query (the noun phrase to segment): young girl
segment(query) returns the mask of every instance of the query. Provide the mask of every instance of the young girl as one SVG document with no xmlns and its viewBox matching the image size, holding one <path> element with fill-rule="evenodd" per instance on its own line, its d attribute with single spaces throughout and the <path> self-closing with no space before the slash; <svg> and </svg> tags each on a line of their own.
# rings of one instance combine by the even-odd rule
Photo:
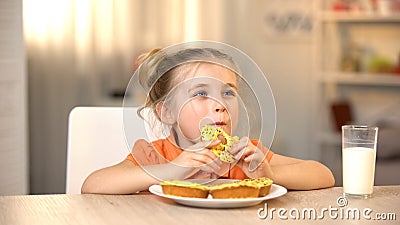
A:
<svg viewBox="0 0 400 225">
<path fill-rule="evenodd" d="M 82 193 L 121 194 L 128 194 L 146 190 L 152 185 L 164 180 L 179 180 L 197 178 L 208 178 L 213 179 L 220 178 L 239 179 L 263 177 L 271 178 L 276 183 L 289 189 L 306 190 L 330 187 L 334 185 L 334 178 L 330 170 L 319 162 L 292 158 L 273 153 L 256 140 L 251 140 L 247 137 L 242 137 L 232 147 L 230 151 L 235 157 L 235 164 L 231 164 L 220 161 L 210 149 L 221 144 L 220 140 L 208 142 L 201 141 L 201 128 L 205 125 L 222 128 L 227 134 L 231 135 L 237 126 L 240 117 L 238 89 L 240 85 L 237 65 L 229 56 L 218 50 L 211 48 L 187 48 L 170 55 L 163 50 L 155 49 L 142 59 L 143 63 L 140 68 L 140 82 L 144 89 L 149 90 L 148 96 L 144 107 L 140 109 L 139 114 L 144 109 L 151 109 L 163 126 L 168 125 L 170 129 L 170 134 L 167 138 L 154 141 L 150 143 L 144 140 L 137 140 L 131 152 L 124 161 L 113 166 L 98 170 L 89 175 L 82 186 Z"/>
</svg>

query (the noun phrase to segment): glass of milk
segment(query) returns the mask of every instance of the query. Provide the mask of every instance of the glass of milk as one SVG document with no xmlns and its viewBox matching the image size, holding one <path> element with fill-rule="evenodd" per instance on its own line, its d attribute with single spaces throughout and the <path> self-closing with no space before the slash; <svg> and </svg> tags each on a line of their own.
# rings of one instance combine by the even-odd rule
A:
<svg viewBox="0 0 400 225">
<path fill-rule="evenodd" d="M 344 125 L 342 128 L 342 155 L 343 177 L 343 189 L 345 196 L 361 198 L 370 198 L 373 192 L 375 168 L 376 155 L 377 143 L 378 127 L 351 125 Z"/>
</svg>

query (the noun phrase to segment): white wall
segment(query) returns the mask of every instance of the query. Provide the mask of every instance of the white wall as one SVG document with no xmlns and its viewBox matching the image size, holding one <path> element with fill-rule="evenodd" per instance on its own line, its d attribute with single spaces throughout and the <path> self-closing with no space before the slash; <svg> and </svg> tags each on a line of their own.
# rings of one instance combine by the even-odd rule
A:
<svg viewBox="0 0 400 225">
<path fill-rule="evenodd" d="M 25 52 L 23 40 L 22 23 L 22 0 L 2 0 L 0 3 L 0 82 L 0 195 L 28 194 L 28 160 L 27 137 L 27 118 L 26 95 L 27 91 L 26 84 L 25 61 Z"/>
</svg>

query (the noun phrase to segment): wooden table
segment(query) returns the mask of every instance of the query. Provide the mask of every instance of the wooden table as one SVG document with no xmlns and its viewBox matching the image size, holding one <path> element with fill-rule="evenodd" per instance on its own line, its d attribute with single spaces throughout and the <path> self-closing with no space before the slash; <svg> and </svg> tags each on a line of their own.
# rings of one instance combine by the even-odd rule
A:
<svg viewBox="0 0 400 225">
<path fill-rule="evenodd" d="M 339 207 L 343 202 L 337 203 L 338 198 L 342 196 L 342 188 L 338 187 L 311 191 L 292 191 L 281 197 L 273 199 L 252 207 L 231 209 L 210 209 L 189 207 L 177 204 L 171 200 L 156 196 L 149 193 L 130 195 L 41 195 L 19 196 L 0 196 L 0 225 L 23 224 L 31 225 L 38 224 L 42 225 L 49 224 L 81 224 L 88 225 L 93 224 L 97 225 L 106 224 L 199 224 L 264 224 L 301 223 L 306 224 L 321 223 L 336 224 L 341 223 L 358 224 L 399 224 L 400 218 L 400 186 L 375 186 L 373 198 L 365 200 L 359 199 L 347 199 L 347 206 Z M 320 212 L 324 212 L 322 219 L 314 218 L 311 208 L 316 210 L 318 217 L 322 217 Z M 357 213 L 353 214 L 353 209 L 360 211 L 360 219 L 357 219 Z M 384 216 L 387 220 L 373 220 L 379 216 Z M 292 220 L 291 215 L 296 216 L 296 212 L 300 212 L 298 218 Z M 345 212 L 349 212 L 350 218 L 346 218 Z M 270 213 L 263 219 L 267 210 Z M 340 211 L 344 212 L 341 220 Z M 302 218 L 302 210 L 306 218 Z M 367 213 L 367 217 L 363 217 L 363 213 Z M 335 218 L 335 208 L 337 209 Z"/>
</svg>

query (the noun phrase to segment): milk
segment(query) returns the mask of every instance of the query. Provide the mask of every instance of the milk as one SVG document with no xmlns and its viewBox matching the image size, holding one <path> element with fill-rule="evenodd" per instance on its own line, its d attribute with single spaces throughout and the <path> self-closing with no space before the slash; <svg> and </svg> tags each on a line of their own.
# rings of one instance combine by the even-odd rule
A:
<svg viewBox="0 0 400 225">
<path fill-rule="evenodd" d="M 363 147 L 347 147 L 342 150 L 343 176 L 343 189 L 344 193 L 354 195 L 368 195 L 372 194 L 373 190 L 375 167 L 376 152 L 373 148 Z"/>
</svg>

